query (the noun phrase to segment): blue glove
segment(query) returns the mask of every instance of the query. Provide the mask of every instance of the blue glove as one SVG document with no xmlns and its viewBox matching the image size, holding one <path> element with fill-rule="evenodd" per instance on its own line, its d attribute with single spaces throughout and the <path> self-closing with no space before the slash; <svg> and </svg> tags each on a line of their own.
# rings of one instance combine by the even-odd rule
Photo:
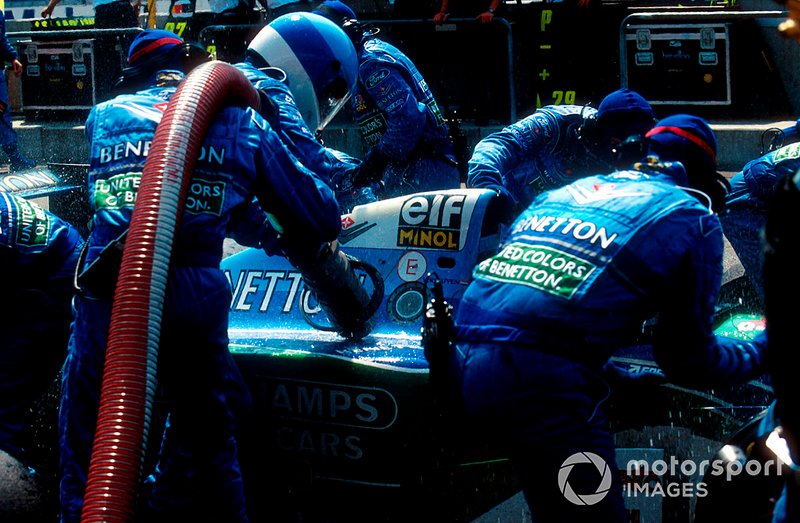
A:
<svg viewBox="0 0 800 523">
<path fill-rule="evenodd" d="M 390 160 L 388 156 L 380 152 L 377 148 L 373 148 L 367 154 L 362 162 L 352 173 L 352 183 L 354 187 L 364 187 L 382 180 L 384 172 Z"/>
<path fill-rule="evenodd" d="M 510 193 L 505 187 L 499 186 L 488 187 L 497 193 L 497 197 L 491 200 L 487 215 L 493 222 L 498 222 L 511 225 L 514 221 L 521 211 L 518 207 L 518 201 L 511 192 Z"/>
</svg>

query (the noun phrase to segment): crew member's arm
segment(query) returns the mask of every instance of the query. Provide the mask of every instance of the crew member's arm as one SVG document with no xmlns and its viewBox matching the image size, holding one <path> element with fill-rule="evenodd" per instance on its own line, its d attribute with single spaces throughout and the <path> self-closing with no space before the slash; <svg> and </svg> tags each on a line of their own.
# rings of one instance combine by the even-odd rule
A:
<svg viewBox="0 0 800 523">
<path fill-rule="evenodd" d="M 716 216 L 710 214 L 688 218 L 695 221 L 687 226 L 687 217 L 674 215 L 675 241 L 685 243 L 684 255 L 675 276 L 663 290 L 663 301 L 654 332 L 654 356 L 670 381 L 692 387 L 707 387 L 740 384 L 765 373 L 766 334 L 761 334 L 753 342 L 718 336 L 713 333 L 714 314 L 722 277 L 723 240 L 721 227 Z"/>
<path fill-rule="evenodd" d="M 298 161 L 284 145 L 276 133 L 267 128 L 262 134 L 260 152 L 256 160 L 256 168 L 262 176 L 257 196 L 279 238 L 281 248 L 285 256 L 302 274 L 305 285 L 315 293 L 318 302 L 330 320 L 332 329 L 347 338 L 362 338 L 372 330 L 371 316 L 377 309 L 369 306 L 371 299 L 355 273 L 348 258 L 340 249 L 336 239 L 341 229 L 340 211 L 332 189 L 322 180 Z"/>
<path fill-rule="evenodd" d="M 304 121 L 301 113 L 288 86 L 281 81 L 266 74 L 247 63 L 240 63 L 235 65 L 270 102 L 269 109 L 275 113 L 269 117 L 265 116 L 275 131 L 280 135 L 283 142 L 296 157 L 307 167 L 330 185 L 334 186 L 335 182 L 332 178 L 343 171 L 349 173 L 356 167 L 348 162 L 340 161 L 337 155 L 330 153 L 315 137 Z"/>
<path fill-rule="evenodd" d="M 0 12 L 0 57 L 4 61 L 12 64 L 14 73 L 18 77 L 22 71 L 22 65 L 18 59 L 18 54 L 16 50 L 9 41 L 6 35 L 6 29 L 5 18 Z"/>
<path fill-rule="evenodd" d="M 522 195 L 510 191 L 507 175 L 522 164 L 534 161 L 541 154 L 551 153 L 560 134 L 558 121 L 553 116 L 537 110 L 531 115 L 499 131 L 489 135 L 476 144 L 468 164 L 467 187 L 493 189 L 512 206 L 518 204 Z"/>
<path fill-rule="evenodd" d="M 321 178 L 304 166 L 284 145 L 275 132 L 265 132 L 262 136 L 262 144 L 259 155 L 256 159 L 256 168 L 265 175 L 257 193 L 258 200 L 278 234 L 310 245 L 333 241 L 337 238 L 341 228 L 340 213 L 333 191 Z"/>
</svg>

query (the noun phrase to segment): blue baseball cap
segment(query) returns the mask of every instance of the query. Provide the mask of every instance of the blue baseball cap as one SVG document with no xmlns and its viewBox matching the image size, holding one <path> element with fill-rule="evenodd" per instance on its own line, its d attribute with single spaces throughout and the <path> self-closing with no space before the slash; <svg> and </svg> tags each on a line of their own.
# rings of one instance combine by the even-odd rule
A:
<svg viewBox="0 0 800 523">
<path fill-rule="evenodd" d="M 716 173 L 717 140 L 714 132 L 706 121 L 700 117 L 688 114 L 675 114 L 659 121 L 657 125 L 647 132 L 646 137 L 653 145 L 656 152 L 666 160 L 680 161 L 687 169 L 687 173 L 692 177 L 691 167 L 695 170 L 695 175 L 711 172 Z"/>
<path fill-rule="evenodd" d="M 607 95 L 601 102 L 598 108 L 598 120 L 606 118 L 612 118 L 623 115 L 654 119 L 655 115 L 653 109 L 643 96 L 627 88 L 621 88 Z"/>
<path fill-rule="evenodd" d="M 713 209 L 717 212 L 724 210 L 726 194 L 731 190 L 730 181 L 717 171 L 717 140 L 714 132 L 704 119 L 691 114 L 674 114 L 659 121 L 657 125 L 645 135 L 651 149 L 662 160 L 680 162 L 685 168 L 689 184 L 703 192 L 709 197 Z"/>
</svg>

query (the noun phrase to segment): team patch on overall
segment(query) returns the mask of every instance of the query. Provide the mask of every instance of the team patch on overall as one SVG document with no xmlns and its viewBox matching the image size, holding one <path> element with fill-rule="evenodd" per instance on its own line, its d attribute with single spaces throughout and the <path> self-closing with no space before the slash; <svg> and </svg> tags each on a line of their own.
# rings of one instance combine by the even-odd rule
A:
<svg viewBox="0 0 800 523">
<path fill-rule="evenodd" d="M 141 179 L 140 173 L 125 173 L 105 179 L 100 179 L 96 180 L 94 188 L 94 205 L 96 210 L 116 210 L 126 207 L 133 207 Z"/>
<path fill-rule="evenodd" d="M 475 277 L 511 284 L 524 285 L 568 299 L 572 297 L 581 285 L 596 268 L 595 265 L 568 253 L 545 246 L 514 243 L 508 245 L 498 254 L 481 262 L 473 273 Z"/>
<path fill-rule="evenodd" d="M 190 185 L 185 205 L 185 209 L 187 213 L 198 214 L 208 214 L 219 216 L 222 214 L 226 187 L 225 183 L 221 181 L 210 181 L 199 178 L 195 178 Z"/>
<path fill-rule="evenodd" d="M 778 150 L 775 155 L 775 163 L 783 160 L 792 159 L 800 157 L 800 143 L 795 143 L 783 147 Z"/>
<path fill-rule="evenodd" d="M 16 213 L 18 217 L 15 228 L 8 231 L 10 239 L 9 244 L 21 246 L 46 246 L 50 232 L 51 226 L 50 219 L 42 208 L 26 200 L 19 198 L 11 199 L 12 204 L 16 207 Z"/>
</svg>

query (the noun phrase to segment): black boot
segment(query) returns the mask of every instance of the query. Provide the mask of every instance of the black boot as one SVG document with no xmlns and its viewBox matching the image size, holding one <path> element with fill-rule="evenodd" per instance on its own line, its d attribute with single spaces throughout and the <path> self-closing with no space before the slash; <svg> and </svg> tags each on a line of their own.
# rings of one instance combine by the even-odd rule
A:
<svg viewBox="0 0 800 523">
<path fill-rule="evenodd" d="M 32 168 L 36 166 L 36 163 L 25 157 L 19 150 L 17 142 L 14 142 L 10 144 L 6 144 L 2 146 L 3 151 L 8 155 L 9 161 L 9 168 L 11 172 L 19 171 Z"/>
</svg>

